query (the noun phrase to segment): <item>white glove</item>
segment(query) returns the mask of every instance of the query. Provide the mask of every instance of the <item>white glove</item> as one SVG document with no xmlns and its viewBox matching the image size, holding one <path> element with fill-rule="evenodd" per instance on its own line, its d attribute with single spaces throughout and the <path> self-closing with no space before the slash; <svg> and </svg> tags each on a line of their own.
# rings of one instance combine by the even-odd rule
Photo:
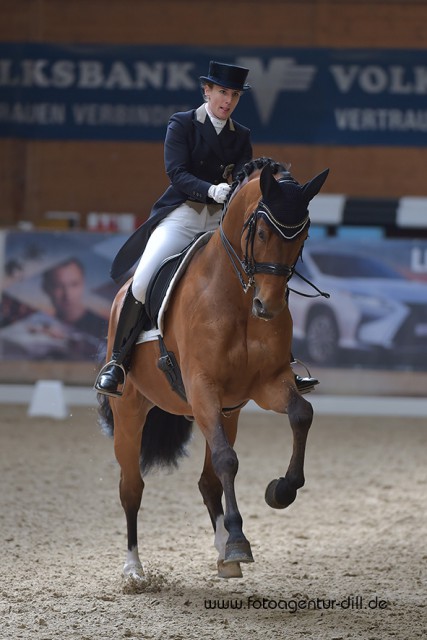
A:
<svg viewBox="0 0 427 640">
<path fill-rule="evenodd" d="M 217 185 L 211 185 L 208 191 L 208 196 L 214 200 L 218 203 L 224 203 L 229 192 L 231 188 L 229 184 L 225 183 L 221 183 Z"/>
</svg>

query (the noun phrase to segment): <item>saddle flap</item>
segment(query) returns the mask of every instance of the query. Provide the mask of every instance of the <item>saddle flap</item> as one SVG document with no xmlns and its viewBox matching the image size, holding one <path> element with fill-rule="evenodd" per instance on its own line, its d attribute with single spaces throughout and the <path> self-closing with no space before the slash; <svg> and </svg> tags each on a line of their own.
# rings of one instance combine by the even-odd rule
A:
<svg viewBox="0 0 427 640">
<path fill-rule="evenodd" d="M 185 270 L 195 250 L 196 250 L 210 239 L 212 232 L 207 232 L 196 235 L 192 242 L 179 253 L 164 260 L 158 269 L 153 275 L 149 283 L 146 294 L 145 306 L 146 312 L 151 321 L 153 326 L 159 326 L 159 316 L 165 302 L 165 298 L 169 296 L 179 278 Z"/>
<path fill-rule="evenodd" d="M 149 283 L 146 294 L 145 305 L 145 310 L 153 325 L 157 325 L 157 319 L 160 308 L 169 286 L 185 255 L 185 249 L 184 251 L 163 261 L 159 268 L 153 275 Z"/>
</svg>

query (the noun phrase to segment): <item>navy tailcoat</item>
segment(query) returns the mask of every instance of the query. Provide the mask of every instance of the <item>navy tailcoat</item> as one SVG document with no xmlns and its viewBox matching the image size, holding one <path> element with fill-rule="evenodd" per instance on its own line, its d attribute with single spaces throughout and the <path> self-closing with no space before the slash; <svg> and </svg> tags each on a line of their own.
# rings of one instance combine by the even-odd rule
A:
<svg viewBox="0 0 427 640">
<path fill-rule="evenodd" d="M 224 171 L 228 168 L 229 175 L 233 177 L 242 169 L 243 165 L 252 159 L 252 148 L 249 129 L 229 118 L 220 135 L 216 131 L 203 105 L 197 109 L 174 114 L 169 121 L 165 140 L 164 151 L 166 172 L 170 179 L 170 185 L 154 205 L 148 218 L 130 237 L 120 249 L 113 262 L 110 274 L 115 281 L 132 268 L 143 252 L 152 229 L 174 209 L 188 200 L 203 203 L 212 204 L 213 200 L 207 196 L 210 185 L 225 182 Z"/>
</svg>

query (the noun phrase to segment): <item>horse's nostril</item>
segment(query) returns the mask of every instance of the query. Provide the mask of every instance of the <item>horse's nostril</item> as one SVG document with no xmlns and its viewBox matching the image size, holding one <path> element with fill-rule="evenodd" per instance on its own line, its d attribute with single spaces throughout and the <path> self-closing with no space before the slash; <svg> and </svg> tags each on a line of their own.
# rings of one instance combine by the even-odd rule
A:
<svg viewBox="0 0 427 640">
<path fill-rule="evenodd" d="M 268 320 L 272 318 L 272 314 L 267 310 L 263 303 L 259 298 L 255 297 L 253 300 L 253 304 L 252 311 L 255 316 L 261 319 Z"/>
<path fill-rule="evenodd" d="M 264 308 L 263 304 L 259 298 L 255 297 L 253 300 L 253 309 L 257 314 L 261 314 L 264 310 Z"/>
</svg>

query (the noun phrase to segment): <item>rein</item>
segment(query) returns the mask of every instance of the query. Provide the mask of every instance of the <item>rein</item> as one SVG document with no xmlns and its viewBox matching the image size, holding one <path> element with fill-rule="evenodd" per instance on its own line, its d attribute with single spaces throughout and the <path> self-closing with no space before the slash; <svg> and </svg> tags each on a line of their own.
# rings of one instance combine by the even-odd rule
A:
<svg viewBox="0 0 427 640">
<path fill-rule="evenodd" d="M 319 293 L 315 294 L 310 294 L 304 293 L 288 287 L 289 291 L 301 296 L 309 298 L 319 297 L 323 297 L 327 299 L 330 299 L 330 294 L 322 291 L 315 285 L 301 274 L 298 271 L 294 270 L 295 275 L 296 275 Z"/>
</svg>

